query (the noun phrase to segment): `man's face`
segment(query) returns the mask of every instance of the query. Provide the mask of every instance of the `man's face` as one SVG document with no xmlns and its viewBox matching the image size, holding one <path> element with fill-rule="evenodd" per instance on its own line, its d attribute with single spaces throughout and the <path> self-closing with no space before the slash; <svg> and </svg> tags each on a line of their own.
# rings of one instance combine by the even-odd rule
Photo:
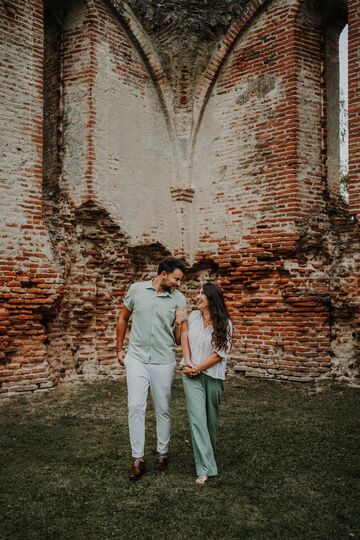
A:
<svg viewBox="0 0 360 540">
<path fill-rule="evenodd" d="M 170 292 L 179 287 L 184 276 L 183 272 L 179 269 L 175 269 L 173 272 L 169 273 L 163 272 L 161 273 L 162 279 L 161 284 L 163 289 Z"/>
</svg>

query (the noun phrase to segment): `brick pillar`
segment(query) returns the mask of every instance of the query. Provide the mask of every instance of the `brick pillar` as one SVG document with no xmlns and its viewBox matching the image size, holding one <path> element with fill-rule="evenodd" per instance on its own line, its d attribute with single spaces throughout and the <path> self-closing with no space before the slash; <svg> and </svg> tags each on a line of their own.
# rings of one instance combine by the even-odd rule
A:
<svg viewBox="0 0 360 540">
<path fill-rule="evenodd" d="M 349 14 L 349 58 L 348 62 L 349 76 L 349 207 L 350 213 L 356 215 L 360 219 L 360 120 L 360 4 L 358 0 L 349 0 L 348 4 Z"/>
<path fill-rule="evenodd" d="M 54 381 L 45 358 L 45 331 L 43 322 L 56 296 L 59 273 L 52 259 L 52 251 L 43 219 L 42 204 L 43 160 L 43 0 L 20 0 L 0 3 L 0 51 L 2 62 L 0 77 L 0 122 L 2 127 L 0 135 L 1 161 L 0 168 L 0 211 L 2 218 L 0 241 L 1 258 L 0 263 L 0 328 L 2 334 L 0 356 L 0 397 L 26 391 L 42 391 L 54 385 Z"/>
</svg>

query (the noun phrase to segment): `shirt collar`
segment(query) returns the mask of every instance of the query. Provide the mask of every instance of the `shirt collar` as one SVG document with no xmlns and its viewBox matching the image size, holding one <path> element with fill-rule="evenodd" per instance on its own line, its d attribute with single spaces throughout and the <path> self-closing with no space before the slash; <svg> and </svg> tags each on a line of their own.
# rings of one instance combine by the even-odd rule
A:
<svg viewBox="0 0 360 540">
<path fill-rule="evenodd" d="M 146 283 L 146 289 L 150 289 L 155 291 L 156 292 L 153 286 L 152 280 L 151 280 Z M 164 291 L 156 294 L 158 295 L 156 296 L 167 296 L 171 297 L 171 293 L 168 291 Z"/>
</svg>

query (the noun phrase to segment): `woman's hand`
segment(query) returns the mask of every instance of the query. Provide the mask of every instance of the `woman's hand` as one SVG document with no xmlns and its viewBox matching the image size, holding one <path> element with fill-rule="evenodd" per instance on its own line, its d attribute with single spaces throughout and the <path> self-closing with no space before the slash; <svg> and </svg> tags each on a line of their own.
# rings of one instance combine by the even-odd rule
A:
<svg viewBox="0 0 360 540">
<path fill-rule="evenodd" d="M 185 308 L 182 309 L 178 308 L 176 309 L 175 326 L 181 326 L 181 325 L 187 318 L 187 309 Z"/>
</svg>

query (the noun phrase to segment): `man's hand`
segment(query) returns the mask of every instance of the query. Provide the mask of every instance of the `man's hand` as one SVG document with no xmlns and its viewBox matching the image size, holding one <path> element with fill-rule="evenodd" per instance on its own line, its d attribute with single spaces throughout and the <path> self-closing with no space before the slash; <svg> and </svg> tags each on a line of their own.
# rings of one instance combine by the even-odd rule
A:
<svg viewBox="0 0 360 540">
<path fill-rule="evenodd" d="M 117 358 L 121 366 L 124 366 L 125 352 L 124 350 L 119 350 L 117 354 Z"/>
<path fill-rule="evenodd" d="M 127 308 L 124 304 L 120 311 L 117 322 L 116 327 L 116 342 L 117 358 L 119 362 L 122 367 L 124 365 L 125 351 L 121 350 L 123 346 L 129 319 L 131 315 L 131 311 L 127 309 Z"/>
</svg>

